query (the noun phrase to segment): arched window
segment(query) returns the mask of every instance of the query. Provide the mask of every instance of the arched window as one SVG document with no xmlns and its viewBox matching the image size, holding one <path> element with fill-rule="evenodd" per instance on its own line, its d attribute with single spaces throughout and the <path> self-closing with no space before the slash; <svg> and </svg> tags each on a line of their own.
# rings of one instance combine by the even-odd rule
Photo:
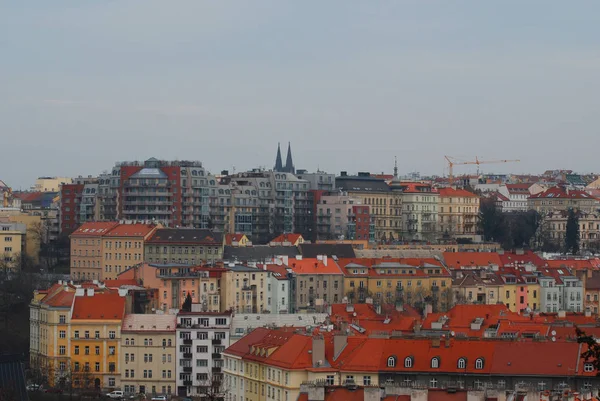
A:
<svg viewBox="0 0 600 401">
<path fill-rule="evenodd" d="M 404 367 L 407 368 L 412 368 L 413 364 L 413 358 L 409 356 L 410 357 L 406 357 L 404 361 Z"/>
<path fill-rule="evenodd" d="M 396 366 L 396 357 L 392 356 L 390 356 L 387 361 L 387 366 L 392 368 Z"/>
<path fill-rule="evenodd" d="M 466 360 L 465 358 L 461 358 L 458 360 L 457 367 L 459 369 L 465 369 L 466 367 Z"/>
<path fill-rule="evenodd" d="M 431 368 L 435 369 L 439 368 L 440 362 L 440 361 L 438 357 L 435 357 L 431 359 Z"/>
<path fill-rule="evenodd" d="M 482 358 L 478 358 L 475 362 L 475 369 L 481 370 L 482 368 L 483 370 L 484 362 Z"/>
</svg>

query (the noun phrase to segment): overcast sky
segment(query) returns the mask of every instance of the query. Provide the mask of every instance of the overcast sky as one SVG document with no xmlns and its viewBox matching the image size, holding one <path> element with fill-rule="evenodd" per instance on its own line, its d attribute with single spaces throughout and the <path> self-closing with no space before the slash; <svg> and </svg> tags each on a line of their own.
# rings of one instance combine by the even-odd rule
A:
<svg viewBox="0 0 600 401">
<path fill-rule="evenodd" d="M 0 15 L 0 178 L 16 189 L 31 186 L 38 175 L 96 175 L 120 160 L 143 160 L 148 158 L 201 160 L 210 171 L 273 167 L 277 143 L 291 141 L 296 167 L 310 170 L 391 172 L 396 155 L 401 173 L 444 174 L 444 154 L 466 159 L 521 159 L 521 163 L 482 166 L 485 172 L 541 172 L 546 169 L 569 168 L 579 171 L 598 171 L 600 103 L 600 1 L 436 1 L 272 0 L 216 1 L 188 0 L 31 1 L 2 1 Z"/>
</svg>

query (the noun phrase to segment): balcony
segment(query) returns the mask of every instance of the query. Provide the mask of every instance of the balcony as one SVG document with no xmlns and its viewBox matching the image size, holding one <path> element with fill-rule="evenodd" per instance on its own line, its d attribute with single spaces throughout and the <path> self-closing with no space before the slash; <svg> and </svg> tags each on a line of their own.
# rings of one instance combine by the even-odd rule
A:
<svg viewBox="0 0 600 401">
<path fill-rule="evenodd" d="M 212 358 L 215 359 L 221 359 L 222 357 L 221 353 L 215 352 L 217 353 L 212 353 Z"/>
<path fill-rule="evenodd" d="M 190 380 L 184 380 L 183 383 L 184 386 L 192 386 L 192 381 Z"/>
<path fill-rule="evenodd" d="M 183 342 L 184 345 L 192 345 L 193 343 L 192 339 L 184 339 Z"/>
<path fill-rule="evenodd" d="M 192 353 L 183 353 L 183 358 L 186 359 L 192 359 Z"/>
<path fill-rule="evenodd" d="M 222 340 L 220 339 L 213 339 L 212 341 L 212 345 L 220 345 L 222 344 Z"/>
<path fill-rule="evenodd" d="M 221 373 L 221 367 L 212 367 L 212 373 Z"/>
<path fill-rule="evenodd" d="M 182 368 L 184 373 L 192 373 L 192 369 L 194 369 L 190 366 L 191 367 L 184 367 Z"/>
</svg>

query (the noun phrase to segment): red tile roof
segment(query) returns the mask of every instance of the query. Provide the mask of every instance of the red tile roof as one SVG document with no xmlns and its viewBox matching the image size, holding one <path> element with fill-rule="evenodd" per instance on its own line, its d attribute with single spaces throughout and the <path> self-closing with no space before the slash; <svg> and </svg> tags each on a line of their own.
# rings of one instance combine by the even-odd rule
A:
<svg viewBox="0 0 600 401">
<path fill-rule="evenodd" d="M 111 288 L 119 288 L 122 286 L 135 286 L 139 284 L 136 279 L 117 279 L 113 280 L 105 280 L 104 283 L 106 287 Z"/>
<path fill-rule="evenodd" d="M 334 325 L 343 322 L 354 323 L 367 331 L 364 333 L 359 333 L 356 329 L 354 334 L 363 334 L 368 335 L 373 332 L 386 332 L 397 331 L 412 332 L 415 324 L 420 316 L 412 317 L 399 311 L 394 308 L 382 308 L 381 314 L 378 314 L 374 306 L 369 304 L 354 304 L 349 311 L 346 304 L 333 304 L 331 307 L 331 321 Z"/>
<path fill-rule="evenodd" d="M 272 273 L 274 278 L 278 279 L 279 280 L 287 280 L 288 278 L 287 274 L 288 276 L 287 266 L 283 265 L 271 264 L 257 264 L 257 267 L 260 269 L 266 270 Z"/>
<path fill-rule="evenodd" d="M 42 196 L 42 192 L 14 192 L 12 196 L 19 199 L 24 203 L 28 203 L 40 200 Z"/>
<path fill-rule="evenodd" d="M 297 234 L 291 233 L 289 234 L 282 234 L 278 236 L 270 241 L 272 243 L 281 243 L 288 242 L 294 244 L 303 236 L 301 234 Z"/>
<path fill-rule="evenodd" d="M 325 265 L 323 261 L 316 258 L 304 258 L 300 260 L 294 258 L 288 262 L 289 267 L 293 270 L 293 272 L 300 275 L 309 274 L 342 274 L 341 270 L 332 258 L 327 258 L 327 264 Z"/>
<path fill-rule="evenodd" d="M 439 188 L 438 191 L 441 197 L 469 197 L 476 198 L 479 196 L 478 195 L 463 189 L 456 189 L 449 187 L 445 187 L 443 188 Z"/>
<path fill-rule="evenodd" d="M 545 265 L 546 261 L 531 251 L 526 251 L 521 254 L 514 253 L 510 252 L 504 252 L 503 254 L 499 254 L 499 256 L 503 266 L 518 266 L 526 264 L 531 264 L 537 267 L 541 267 Z"/>
<path fill-rule="evenodd" d="M 531 186 L 531 184 L 526 183 L 524 184 L 506 184 L 507 189 L 509 193 L 518 194 L 529 194 L 529 189 Z"/>
<path fill-rule="evenodd" d="M 225 237 L 225 245 L 231 245 L 235 242 L 239 242 L 244 236 L 244 234 L 240 234 L 236 233 L 237 234 L 226 234 Z"/>
<path fill-rule="evenodd" d="M 110 230 L 106 235 L 106 237 L 145 237 L 156 229 L 157 226 L 153 224 L 145 224 L 136 223 L 132 224 L 120 224 Z"/>
<path fill-rule="evenodd" d="M 502 261 L 497 252 L 444 252 L 443 257 L 448 267 L 452 269 L 459 269 L 465 267 L 487 267 L 491 265 L 502 266 Z"/>
<path fill-rule="evenodd" d="M 125 298 L 118 295 L 118 293 L 96 293 L 92 296 L 87 296 L 89 295 L 75 297 L 72 314 L 72 319 L 77 320 L 85 320 L 89 319 L 94 320 L 122 320 L 125 312 Z"/>
<path fill-rule="evenodd" d="M 70 236 L 93 236 L 97 237 L 102 236 L 118 225 L 118 222 L 89 222 L 82 225 L 75 231 Z"/>
<path fill-rule="evenodd" d="M 568 259 L 560 259 L 558 260 L 546 260 L 546 266 L 553 268 L 568 268 L 576 270 L 583 270 L 590 269 L 594 270 L 599 268 L 595 260 Z"/>
<path fill-rule="evenodd" d="M 535 199 L 543 198 L 560 199 L 598 199 L 591 195 L 587 192 L 582 190 L 569 190 L 562 187 L 553 187 L 534 195 L 531 195 L 530 198 Z"/>
<path fill-rule="evenodd" d="M 70 288 L 68 289 L 62 288 L 59 290 L 57 289 L 64 286 L 59 284 L 55 284 L 48 292 L 48 294 L 40 301 L 43 303 L 51 307 L 60 308 L 70 308 L 73 304 L 73 300 L 75 296 L 75 291 Z"/>
</svg>

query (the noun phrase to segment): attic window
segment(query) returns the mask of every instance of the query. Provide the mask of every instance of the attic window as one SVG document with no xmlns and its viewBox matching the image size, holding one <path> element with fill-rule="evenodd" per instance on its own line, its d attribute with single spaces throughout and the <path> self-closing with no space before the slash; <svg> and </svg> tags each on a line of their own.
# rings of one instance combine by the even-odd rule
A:
<svg viewBox="0 0 600 401">
<path fill-rule="evenodd" d="M 475 369 L 479 370 L 483 369 L 484 365 L 484 360 L 482 358 L 478 358 L 475 362 Z"/>
<path fill-rule="evenodd" d="M 465 358 L 461 358 L 458 360 L 457 367 L 459 369 L 466 369 L 466 360 Z"/>
<path fill-rule="evenodd" d="M 413 366 L 413 358 L 409 356 L 410 357 L 406 357 L 404 361 L 404 367 L 407 368 L 412 368 Z"/>
<path fill-rule="evenodd" d="M 387 366 L 393 368 L 396 366 L 396 357 L 394 356 L 390 356 L 387 361 Z"/>
<path fill-rule="evenodd" d="M 594 371 L 594 367 L 592 363 L 585 363 L 584 366 L 584 372 L 592 372 Z"/>
</svg>

